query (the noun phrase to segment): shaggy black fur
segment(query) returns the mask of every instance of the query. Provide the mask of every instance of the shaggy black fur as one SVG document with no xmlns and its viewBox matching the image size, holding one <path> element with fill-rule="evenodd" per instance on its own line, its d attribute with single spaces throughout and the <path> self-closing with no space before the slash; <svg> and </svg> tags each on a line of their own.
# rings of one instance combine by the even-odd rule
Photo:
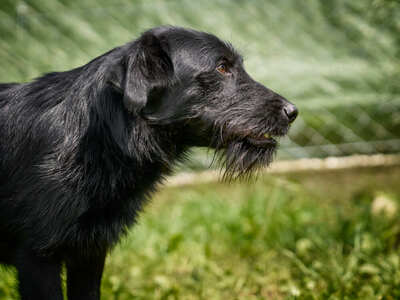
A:
<svg viewBox="0 0 400 300">
<path fill-rule="evenodd" d="M 207 146 L 222 152 L 228 178 L 244 175 L 257 167 L 270 163 L 277 143 L 272 137 L 285 135 L 297 114 L 296 108 L 282 97 L 251 79 L 244 69 L 242 59 L 230 45 L 209 34 L 175 27 L 159 27 L 146 32 L 138 39 L 114 49 L 83 66 L 69 71 L 48 74 L 27 84 L 0 84 L 0 262 L 16 266 L 18 271 L 19 287 L 22 300 L 43 299 L 61 300 L 60 267 L 64 262 L 67 270 L 67 291 L 69 299 L 100 299 L 100 284 L 106 253 L 134 221 L 144 201 L 177 161 L 182 160 L 191 146 Z"/>
</svg>

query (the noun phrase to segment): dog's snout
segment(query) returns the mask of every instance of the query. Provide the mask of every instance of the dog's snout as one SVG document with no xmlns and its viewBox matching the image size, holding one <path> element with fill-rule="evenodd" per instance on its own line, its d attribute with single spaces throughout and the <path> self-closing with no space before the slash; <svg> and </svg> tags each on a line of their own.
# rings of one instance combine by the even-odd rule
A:
<svg viewBox="0 0 400 300">
<path fill-rule="evenodd" d="M 291 103 L 288 103 L 284 105 L 283 110 L 284 113 L 287 117 L 290 123 L 292 123 L 296 118 L 298 114 L 298 110 L 296 106 Z"/>
</svg>

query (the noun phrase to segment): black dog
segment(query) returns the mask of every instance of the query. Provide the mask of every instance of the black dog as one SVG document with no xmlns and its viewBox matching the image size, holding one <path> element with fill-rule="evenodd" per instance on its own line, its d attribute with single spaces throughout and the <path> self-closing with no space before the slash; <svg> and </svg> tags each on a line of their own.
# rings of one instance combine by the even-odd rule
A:
<svg viewBox="0 0 400 300">
<path fill-rule="evenodd" d="M 60 272 L 63 262 L 67 270 L 67 292 L 69 299 L 99 299 L 101 279 L 106 253 L 134 221 L 144 201 L 176 162 L 183 159 L 191 146 L 207 146 L 223 153 L 227 178 L 246 176 L 251 171 L 270 162 L 277 144 L 274 137 L 285 135 L 297 114 L 296 108 L 282 97 L 251 79 L 243 67 L 243 60 L 230 45 L 209 34 L 175 27 L 160 27 L 146 32 L 138 39 L 121 47 L 116 48 L 81 67 L 69 71 L 48 74 L 30 83 L 0 85 L 0 261 L 17 267 L 21 299 L 62 300 Z"/>
</svg>

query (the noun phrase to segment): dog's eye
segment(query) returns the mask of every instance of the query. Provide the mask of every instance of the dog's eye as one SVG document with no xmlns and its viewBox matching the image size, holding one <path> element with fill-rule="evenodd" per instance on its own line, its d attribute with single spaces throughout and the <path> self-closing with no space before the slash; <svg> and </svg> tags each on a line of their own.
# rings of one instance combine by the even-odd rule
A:
<svg viewBox="0 0 400 300">
<path fill-rule="evenodd" d="M 224 75 L 226 75 L 230 74 L 230 72 L 229 68 L 226 63 L 221 63 L 223 64 L 218 65 L 216 69 L 218 72 Z"/>
</svg>

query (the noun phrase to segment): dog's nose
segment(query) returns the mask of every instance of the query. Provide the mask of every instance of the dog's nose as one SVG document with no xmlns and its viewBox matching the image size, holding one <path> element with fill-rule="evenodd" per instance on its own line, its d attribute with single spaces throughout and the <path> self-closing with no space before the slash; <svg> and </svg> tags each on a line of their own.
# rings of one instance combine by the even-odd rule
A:
<svg viewBox="0 0 400 300">
<path fill-rule="evenodd" d="M 296 106 L 290 103 L 287 103 L 283 108 L 283 110 L 285 114 L 288 118 L 289 119 L 289 123 L 292 123 L 296 118 L 298 114 L 298 110 Z"/>
</svg>

